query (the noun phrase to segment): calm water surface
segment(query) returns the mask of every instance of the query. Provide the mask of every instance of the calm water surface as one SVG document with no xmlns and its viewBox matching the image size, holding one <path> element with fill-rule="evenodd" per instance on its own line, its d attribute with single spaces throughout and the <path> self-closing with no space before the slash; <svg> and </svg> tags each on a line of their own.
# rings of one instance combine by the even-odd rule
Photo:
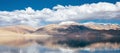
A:
<svg viewBox="0 0 120 53">
<path fill-rule="evenodd" d="M 43 46 L 37 45 L 33 45 L 25 48 L 18 48 L 5 46 L 0 46 L 0 53 L 120 53 L 120 49 L 110 49 L 104 50 L 104 49 L 92 51 L 88 50 L 90 49 L 85 50 L 87 49 L 83 50 L 79 50 L 73 51 L 74 50 L 60 48 L 58 49 L 48 48 Z"/>
</svg>

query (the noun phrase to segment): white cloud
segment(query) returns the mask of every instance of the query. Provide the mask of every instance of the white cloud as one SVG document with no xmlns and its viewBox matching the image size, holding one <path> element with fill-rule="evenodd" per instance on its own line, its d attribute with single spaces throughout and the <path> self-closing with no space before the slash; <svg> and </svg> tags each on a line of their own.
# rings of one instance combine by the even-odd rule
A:
<svg viewBox="0 0 120 53">
<path fill-rule="evenodd" d="M 66 22 L 62 22 L 57 25 L 79 25 L 79 23 L 72 21 L 64 21 Z"/>
<path fill-rule="evenodd" d="M 45 22 L 51 22 L 56 23 L 54 22 L 69 21 L 83 20 L 94 19 L 120 19 L 120 2 L 116 2 L 116 4 L 108 3 L 104 2 L 100 2 L 98 3 L 86 4 L 78 6 L 69 6 L 71 5 L 67 6 L 58 5 L 54 7 L 52 8 L 54 9 L 45 8 L 42 10 L 35 10 L 30 7 L 29 7 L 24 10 L 15 10 L 10 12 L 8 11 L 0 11 L 0 25 L 9 25 L 24 24 L 33 26 L 37 26 L 43 24 Z"/>
</svg>

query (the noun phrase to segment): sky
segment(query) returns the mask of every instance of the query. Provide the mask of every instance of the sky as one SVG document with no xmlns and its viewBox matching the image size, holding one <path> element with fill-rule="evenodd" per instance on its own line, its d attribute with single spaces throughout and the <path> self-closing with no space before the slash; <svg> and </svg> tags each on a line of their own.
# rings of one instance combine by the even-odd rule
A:
<svg viewBox="0 0 120 53">
<path fill-rule="evenodd" d="M 33 26 L 38 26 L 45 25 L 49 24 L 62 22 L 69 21 L 73 21 L 82 23 L 87 22 L 105 23 L 115 23 L 120 24 L 120 0 L 0 0 L 0 26 L 15 25 L 21 25 L 23 24 Z"/>
<path fill-rule="evenodd" d="M 31 7 L 36 10 L 40 10 L 44 8 L 52 8 L 57 5 L 59 5 L 57 4 L 65 6 L 68 5 L 72 5 L 73 6 L 80 5 L 88 3 L 90 4 L 91 3 L 106 2 L 115 3 L 119 1 L 120 1 L 120 0 L 0 0 L 0 10 L 5 10 L 10 11 L 18 9 L 25 9 L 27 7 Z"/>
</svg>

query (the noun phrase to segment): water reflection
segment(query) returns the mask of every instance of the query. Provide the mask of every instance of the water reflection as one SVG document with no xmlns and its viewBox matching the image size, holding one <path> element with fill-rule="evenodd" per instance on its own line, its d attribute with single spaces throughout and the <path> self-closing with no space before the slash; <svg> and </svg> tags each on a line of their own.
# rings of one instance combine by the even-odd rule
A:
<svg viewBox="0 0 120 53">
<path fill-rule="evenodd" d="M 56 49 L 48 48 L 44 46 L 37 45 L 33 45 L 28 47 L 22 48 L 18 48 L 5 46 L 0 46 L 0 53 L 120 53 L 120 49 L 113 49 L 103 50 L 99 49 L 94 51 L 86 50 L 87 49 L 82 50 L 78 50 L 74 51 L 70 49 L 66 49 L 60 48 Z"/>
</svg>

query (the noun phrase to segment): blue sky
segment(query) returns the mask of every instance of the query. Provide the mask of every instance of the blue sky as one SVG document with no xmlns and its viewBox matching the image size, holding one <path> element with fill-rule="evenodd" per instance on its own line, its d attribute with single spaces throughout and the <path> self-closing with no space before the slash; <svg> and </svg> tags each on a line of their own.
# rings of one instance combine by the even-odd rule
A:
<svg viewBox="0 0 120 53">
<path fill-rule="evenodd" d="M 73 21 L 83 23 L 88 22 L 105 23 L 115 23 L 120 24 L 120 1 L 118 0 L 0 0 L 0 26 L 13 25 L 23 25 L 38 26 L 49 24 L 58 23 L 68 21 Z"/>
<path fill-rule="evenodd" d="M 33 9 L 37 9 L 38 10 L 39 9 L 40 10 L 44 8 L 52 8 L 57 5 L 60 4 L 61 5 L 65 5 L 63 6 L 68 5 L 80 5 L 88 3 L 90 4 L 91 3 L 106 2 L 115 3 L 119 1 L 120 1 L 120 0 L 0 0 L 0 10 L 3 11 L 1 10 L 10 11 L 18 9 L 23 9 L 27 7 L 32 7 Z"/>
</svg>

